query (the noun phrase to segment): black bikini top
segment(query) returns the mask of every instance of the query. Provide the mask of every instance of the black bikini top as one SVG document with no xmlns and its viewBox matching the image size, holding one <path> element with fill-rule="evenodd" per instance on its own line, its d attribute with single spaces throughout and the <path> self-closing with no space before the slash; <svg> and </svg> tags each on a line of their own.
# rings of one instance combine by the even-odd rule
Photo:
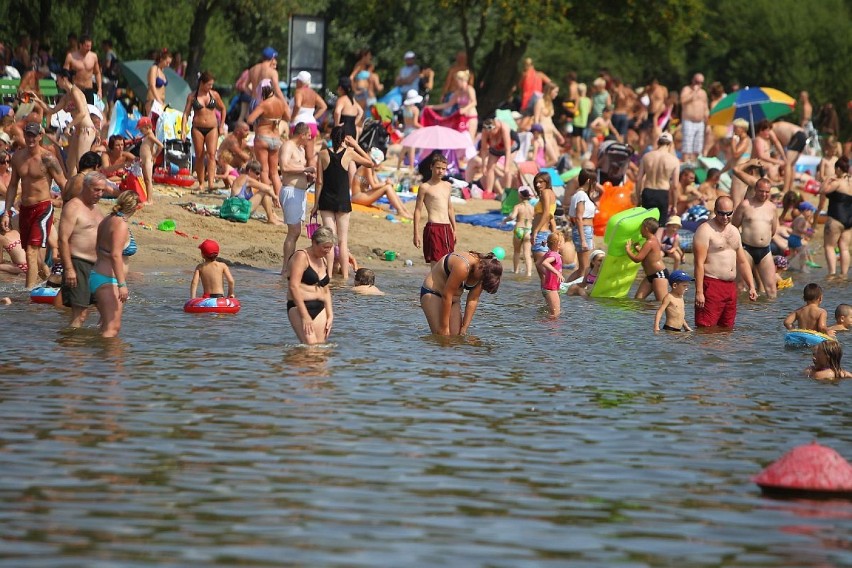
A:
<svg viewBox="0 0 852 568">
<path fill-rule="evenodd" d="M 205 107 L 212 110 L 216 108 L 216 103 L 215 98 L 210 93 L 208 102 L 205 104 L 200 103 L 198 99 L 197 94 L 192 103 L 192 108 L 197 111 Z"/>
<path fill-rule="evenodd" d="M 326 274 L 324 278 L 320 279 L 318 274 L 308 261 L 308 266 L 302 274 L 301 283 L 310 286 L 324 287 L 329 285 L 330 279 L 327 268 L 327 262 L 325 258 L 323 258 L 323 263 L 326 268 Z"/>
</svg>

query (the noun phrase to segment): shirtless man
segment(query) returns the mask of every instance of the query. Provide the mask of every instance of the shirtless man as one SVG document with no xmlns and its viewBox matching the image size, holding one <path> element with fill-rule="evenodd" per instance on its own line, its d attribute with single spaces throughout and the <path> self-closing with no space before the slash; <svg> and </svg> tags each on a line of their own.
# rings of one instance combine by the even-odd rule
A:
<svg viewBox="0 0 852 568">
<path fill-rule="evenodd" d="M 671 134 L 667 132 L 659 136 L 657 148 L 645 154 L 642 158 L 636 182 L 635 202 L 643 207 L 650 209 L 656 207 L 660 213 L 659 220 L 666 219 L 670 212 L 674 211 L 679 191 L 678 177 L 679 161 L 672 151 L 673 138 Z"/>
<path fill-rule="evenodd" d="M 94 297 L 89 288 L 89 275 L 97 259 L 96 244 L 98 226 L 105 216 L 96 206 L 107 186 L 107 178 L 99 172 L 88 172 L 84 177 L 80 195 L 69 200 L 62 208 L 59 230 L 59 249 L 64 268 L 62 287 L 62 304 L 72 309 L 70 327 L 77 328 L 82 326 L 88 315 L 88 307 L 94 303 Z"/>
<path fill-rule="evenodd" d="M 691 84 L 684 87 L 681 91 L 680 98 L 683 129 L 682 151 L 684 162 L 690 163 L 696 161 L 698 156 L 703 151 L 706 122 L 709 115 L 709 102 L 707 94 L 703 88 L 704 76 L 700 73 L 696 73 L 693 77 Z"/>
<path fill-rule="evenodd" d="M 53 155 L 43 148 L 40 143 L 42 133 L 39 123 L 28 123 L 24 129 L 26 146 L 12 156 L 12 174 L 6 197 L 6 207 L 0 223 L 5 231 L 10 229 L 11 211 L 17 197 L 19 182 L 21 189 L 21 208 L 19 218 L 19 231 L 21 235 L 21 243 L 25 248 L 28 267 L 25 285 L 30 289 L 36 286 L 40 275 L 46 279 L 50 273 L 44 262 L 44 250 L 47 245 L 53 218 L 53 208 L 50 191 L 51 181 L 55 181 L 61 189 L 65 187 L 66 179 L 60 164 Z"/>
<path fill-rule="evenodd" d="M 287 276 L 288 261 L 293 254 L 301 231 L 306 209 L 306 190 L 314 182 L 316 171 L 315 167 L 307 166 L 307 147 L 313 143 L 311 133 L 307 124 L 299 123 L 294 127 L 292 136 L 283 144 L 279 160 L 282 183 L 279 198 L 287 228 L 287 233 L 283 246 L 283 259 L 282 276 Z"/>
<path fill-rule="evenodd" d="M 735 322 L 737 306 L 737 288 L 736 279 L 738 270 L 748 287 L 750 300 L 755 301 L 757 297 L 757 292 L 746 255 L 741 243 L 740 232 L 730 223 L 734 212 L 732 199 L 726 195 L 716 199 L 714 218 L 700 225 L 694 236 L 693 245 L 696 287 L 695 302 L 695 322 L 697 327 L 709 327 L 718 326 L 732 329 Z"/>
<path fill-rule="evenodd" d="M 777 137 L 779 141 L 785 148 L 784 183 L 783 190 L 785 193 L 792 188 L 794 175 L 794 169 L 796 162 L 807 143 L 807 135 L 804 129 L 799 126 L 789 122 L 779 120 L 772 125 L 772 131 Z"/>
<path fill-rule="evenodd" d="M 511 183 L 512 146 L 513 142 L 509 126 L 493 118 L 484 120 L 482 131 L 479 154 L 483 164 L 483 174 L 482 179 L 484 191 L 502 194 L 502 190 L 496 191 L 495 181 L 497 164 L 500 158 L 504 156 L 502 188 L 508 188 Z"/>
<path fill-rule="evenodd" d="M 264 84 L 271 84 L 275 96 L 286 102 L 286 100 L 280 88 L 279 81 L 279 75 L 277 69 L 277 60 L 278 52 L 271 47 L 266 47 L 262 52 L 262 61 L 251 67 L 249 71 L 249 83 L 247 86 L 251 91 L 253 97 L 248 110 L 253 110 L 262 100 L 261 89 Z"/>
<path fill-rule="evenodd" d="M 248 135 L 250 131 L 248 124 L 243 121 L 237 121 L 232 131 L 226 135 L 219 147 L 218 151 L 220 158 L 224 156 L 228 156 L 227 165 L 239 169 L 243 167 L 252 157 L 251 152 L 248 147 L 247 142 Z"/>
<path fill-rule="evenodd" d="M 83 188 L 83 182 L 86 174 L 97 170 L 101 164 L 101 157 L 96 153 L 90 151 L 81 156 L 78 166 L 79 166 L 78 173 L 68 177 L 66 184 L 61 193 L 62 203 L 67 203 L 72 199 L 81 195 Z"/>
<path fill-rule="evenodd" d="M 75 85 L 84 93 L 86 102 L 94 105 L 94 94 L 97 93 L 98 97 L 102 99 L 102 74 L 97 54 L 92 49 L 92 39 L 87 36 L 82 36 L 79 41 L 79 46 L 77 50 L 69 52 L 66 56 L 63 68 L 72 71 Z M 93 87 L 93 77 L 95 82 Z"/>
<path fill-rule="evenodd" d="M 749 264 L 752 271 L 756 272 L 763 287 L 769 298 L 774 299 L 776 295 L 776 271 L 772 254 L 770 248 L 770 243 L 778 228 L 777 206 L 769 200 L 771 185 L 768 179 L 761 178 L 753 181 L 753 196 L 745 198 L 736 209 L 730 223 L 741 229 L 741 238 L 743 248 L 747 254 Z"/>
</svg>

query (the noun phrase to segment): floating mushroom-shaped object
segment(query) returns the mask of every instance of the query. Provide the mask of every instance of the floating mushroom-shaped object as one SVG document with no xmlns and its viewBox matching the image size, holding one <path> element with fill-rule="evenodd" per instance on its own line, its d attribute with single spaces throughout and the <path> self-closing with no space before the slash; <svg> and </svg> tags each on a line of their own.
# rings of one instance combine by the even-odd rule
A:
<svg viewBox="0 0 852 568">
<path fill-rule="evenodd" d="M 812 443 L 798 446 L 764 469 L 760 474 L 753 478 L 754 482 L 759 485 L 764 494 L 775 497 L 809 498 L 819 498 L 826 499 L 835 498 L 852 499 L 852 466 L 834 450 L 813 441 Z"/>
</svg>

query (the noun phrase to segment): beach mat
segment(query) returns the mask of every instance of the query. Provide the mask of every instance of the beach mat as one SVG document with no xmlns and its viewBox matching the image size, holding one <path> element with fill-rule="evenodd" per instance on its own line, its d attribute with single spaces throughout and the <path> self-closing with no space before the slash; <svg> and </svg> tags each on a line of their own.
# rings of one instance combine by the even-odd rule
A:
<svg viewBox="0 0 852 568">
<path fill-rule="evenodd" d="M 457 222 L 506 231 L 511 231 L 514 226 L 501 223 L 504 218 L 504 214 L 499 210 L 494 210 L 486 213 L 463 215 L 456 215 Z"/>
</svg>

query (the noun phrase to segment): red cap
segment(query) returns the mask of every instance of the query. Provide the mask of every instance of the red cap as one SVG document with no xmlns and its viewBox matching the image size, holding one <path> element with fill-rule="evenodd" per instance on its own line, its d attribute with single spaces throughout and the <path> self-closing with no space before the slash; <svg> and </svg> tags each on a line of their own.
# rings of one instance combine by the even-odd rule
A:
<svg viewBox="0 0 852 568">
<path fill-rule="evenodd" d="M 145 126 L 153 128 L 152 121 L 149 117 L 143 117 L 138 121 L 137 126 L 137 128 L 141 128 L 141 127 Z"/>
<path fill-rule="evenodd" d="M 207 258 L 217 256 L 219 253 L 219 244 L 215 240 L 207 239 L 202 242 L 198 247 L 201 251 L 203 256 Z"/>
</svg>

